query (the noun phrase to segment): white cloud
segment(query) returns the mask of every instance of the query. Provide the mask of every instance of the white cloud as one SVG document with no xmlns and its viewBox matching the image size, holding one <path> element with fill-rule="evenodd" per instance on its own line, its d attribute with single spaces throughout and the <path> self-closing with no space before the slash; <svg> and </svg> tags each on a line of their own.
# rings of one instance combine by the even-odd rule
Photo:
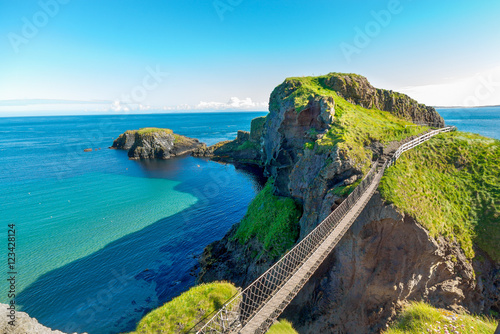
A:
<svg viewBox="0 0 500 334">
<path fill-rule="evenodd" d="M 123 106 L 120 101 L 116 100 L 112 103 L 112 104 L 109 109 L 113 111 L 119 112 L 120 111 L 129 111 L 129 110 L 128 106 Z"/>
<path fill-rule="evenodd" d="M 255 102 L 250 98 L 241 99 L 237 97 L 231 97 L 226 103 L 222 102 L 211 101 L 209 102 L 205 101 L 201 101 L 196 105 L 188 105 L 186 104 L 174 106 L 165 106 L 160 109 L 167 110 L 237 110 L 266 111 L 268 105 L 264 102 Z"/>
<path fill-rule="evenodd" d="M 267 109 L 267 103 L 259 102 L 255 102 L 250 98 L 241 99 L 237 97 L 231 97 L 228 102 L 224 103 L 220 102 L 209 102 L 201 101 L 194 109 L 211 109 L 224 110 L 228 109 L 241 110 L 251 110 L 249 109 L 258 110 L 262 110 Z"/>
<path fill-rule="evenodd" d="M 439 106 L 465 106 L 469 107 L 489 105 L 500 105 L 500 65 L 487 71 L 477 73 L 472 76 L 429 85 L 410 87 L 404 87 L 396 90 L 410 96 L 420 102 L 428 105 Z"/>
</svg>

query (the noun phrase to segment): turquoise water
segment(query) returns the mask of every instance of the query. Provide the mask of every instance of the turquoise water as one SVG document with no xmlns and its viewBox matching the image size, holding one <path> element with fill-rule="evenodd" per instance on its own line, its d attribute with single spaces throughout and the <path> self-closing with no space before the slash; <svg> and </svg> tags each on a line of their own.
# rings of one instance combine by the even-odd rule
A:
<svg viewBox="0 0 500 334">
<path fill-rule="evenodd" d="M 189 157 L 160 161 L 133 161 L 128 159 L 127 152 L 107 149 L 118 135 L 126 130 L 149 126 L 168 127 L 181 134 L 197 138 L 209 144 L 235 137 L 238 129 L 249 130 L 250 120 L 265 113 L 223 113 L 215 114 L 97 116 L 0 118 L 0 206 L 3 228 L 7 233 L 7 224 L 16 223 L 17 294 L 16 301 L 21 308 L 47 326 L 67 332 L 114 333 L 132 330 L 137 322 L 145 313 L 171 299 L 194 284 L 194 276 L 189 272 L 197 263 L 196 257 L 209 243 L 222 238 L 232 225 L 240 220 L 264 180 L 260 171 Z M 7 291 L 7 281 L 1 279 L 0 291 Z M 9 302 L 6 293 L 0 293 L 0 302 Z M 83 152 L 83 148 L 93 148 L 93 152 Z"/>
<path fill-rule="evenodd" d="M 7 183 L 2 186 L 7 189 L 5 194 L 11 201 L 4 206 L 5 213 L 3 217 L 6 221 L 17 223 L 18 240 L 17 244 L 19 261 L 18 270 L 22 275 L 17 286 L 19 292 L 31 284 L 41 275 L 93 253 L 111 242 L 131 233 L 140 230 L 158 220 L 182 211 L 197 203 L 197 198 L 191 194 L 174 190 L 180 182 L 163 179 L 154 179 L 99 173 L 90 173 L 58 181 L 55 186 L 53 180 L 47 179 L 22 183 Z M 24 216 L 25 221 L 19 221 L 19 212 L 29 213 Z"/>
</svg>

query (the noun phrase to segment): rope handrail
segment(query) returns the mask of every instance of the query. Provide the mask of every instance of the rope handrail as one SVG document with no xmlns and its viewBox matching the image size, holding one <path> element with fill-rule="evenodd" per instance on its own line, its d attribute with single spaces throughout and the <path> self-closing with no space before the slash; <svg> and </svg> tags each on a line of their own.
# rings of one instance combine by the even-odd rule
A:
<svg viewBox="0 0 500 334">
<path fill-rule="evenodd" d="M 389 160 L 385 161 L 377 173 L 378 161 L 374 164 L 358 186 L 348 195 L 336 209 L 332 212 L 304 238 L 285 254 L 272 266 L 243 290 L 237 294 L 222 306 L 205 324 L 199 323 L 194 329 L 201 326 L 196 333 L 218 333 L 237 332 L 246 327 L 249 323 L 264 307 L 287 283 L 296 273 L 305 268 L 310 268 L 296 285 L 291 292 L 285 291 L 286 298 L 272 312 L 263 323 L 259 325 L 257 330 L 252 329 L 251 333 L 264 333 L 298 292 L 331 250 L 350 227 L 375 191 L 385 170 L 397 160 L 402 153 L 419 145 L 438 134 L 455 130 L 456 128 L 452 126 L 431 131 L 400 146 Z M 316 259 L 312 259 L 315 263 L 309 262 L 314 253 L 319 256 L 320 262 Z M 324 245 L 327 239 L 330 244 Z M 349 214 L 348 219 L 344 219 Z M 323 251 L 322 247 L 326 247 Z"/>
</svg>

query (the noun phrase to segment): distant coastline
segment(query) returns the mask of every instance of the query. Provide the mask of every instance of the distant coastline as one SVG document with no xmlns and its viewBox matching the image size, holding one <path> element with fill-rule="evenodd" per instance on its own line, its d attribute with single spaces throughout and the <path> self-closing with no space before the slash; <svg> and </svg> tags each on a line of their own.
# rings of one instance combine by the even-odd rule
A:
<svg viewBox="0 0 500 334">
<path fill-rule="evenodd" d="M 433 106 L 434 108 L 439 109 L 470 109 L 485 108 L 489 108 L 500 107 L 500 105 L 486 105 L 484 106 Z"/>
</svg>

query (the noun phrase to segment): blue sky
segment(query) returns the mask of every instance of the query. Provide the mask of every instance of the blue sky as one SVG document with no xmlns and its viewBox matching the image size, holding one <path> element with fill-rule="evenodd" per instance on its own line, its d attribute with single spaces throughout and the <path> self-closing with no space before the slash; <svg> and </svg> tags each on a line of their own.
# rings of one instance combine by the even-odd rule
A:
<svg viewBox="0 0 500 334">
<path fill-rule="evenodd" d="M 402 91 L 422 102 L 434 105 L 477 105 L 500 104 L 500 1 L 428 0 L 275 1 L 229 0 L 202 1 L 92 0 L 0 0 L 0 113 L 20 113 L 24 111 L 38 111 L 42 114 L 52 110 L 76 111 L 171 110 L 189 109 L 266 110 L 269 96 L 273 88 L 289 76 L 318 75 L 333 72 L 352 72 L 364 75 L 377 87 Z"/>
</svg>

